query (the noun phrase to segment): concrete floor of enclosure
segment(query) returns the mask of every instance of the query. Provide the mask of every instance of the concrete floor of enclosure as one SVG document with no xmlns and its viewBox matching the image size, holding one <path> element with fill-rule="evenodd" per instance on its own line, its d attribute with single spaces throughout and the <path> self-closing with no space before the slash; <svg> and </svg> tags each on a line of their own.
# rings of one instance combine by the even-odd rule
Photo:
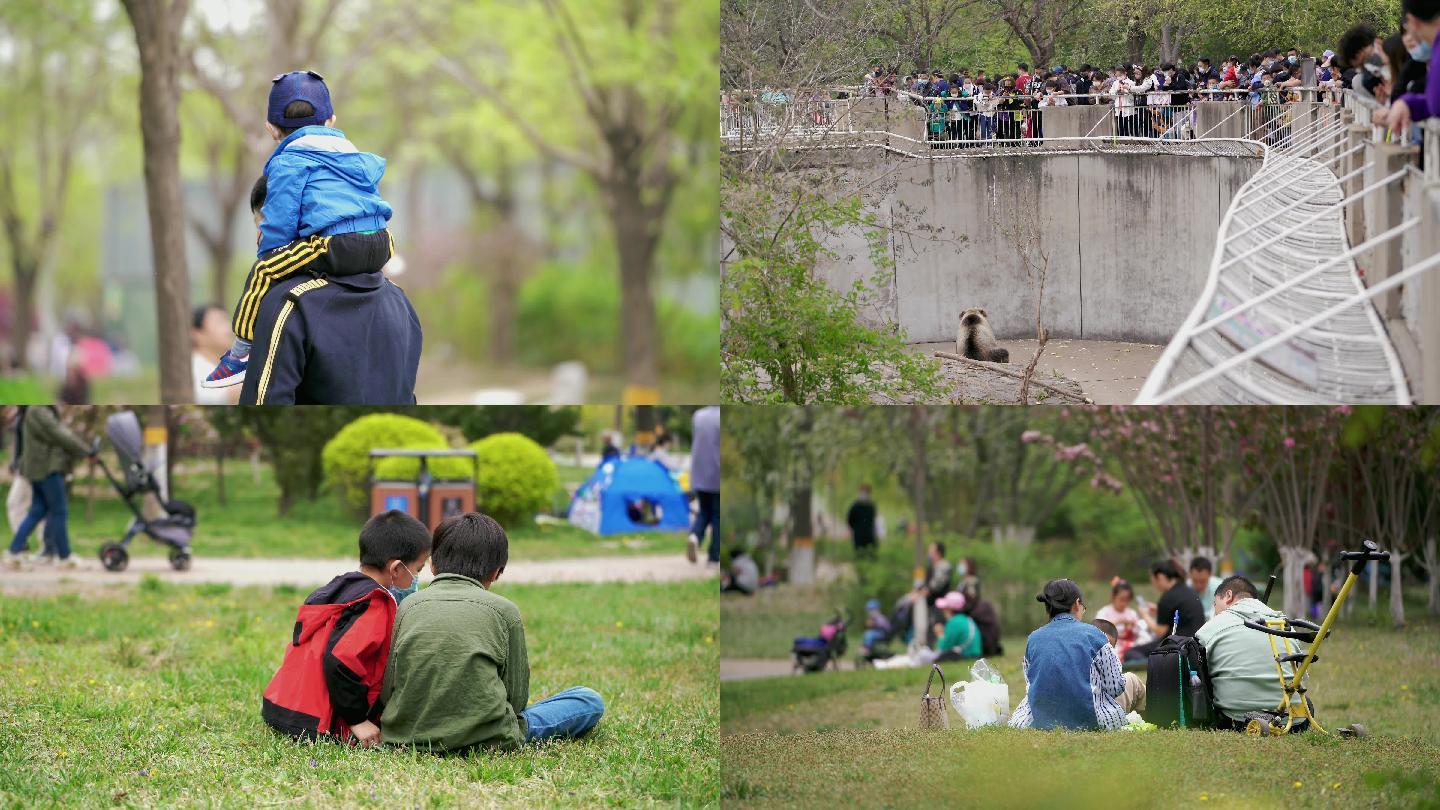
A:
<svg viewBox="0 0 1440 810">
<path fill-rule="evenodd" d="M 1078 383 L 1085 395 L 1098 404 L 1130 404 L 1135 400 L 1147 376 L 1155 365 L 1164 349 L 1163 345 L 1096 340 L 1051 338 L 1037 367 L 1037 379 L 1048 380 L 1052 372 Z M 1011 353 L 1010 371 L 1023 371 L 1035 351 L 1036 340 L 1002 340 L 1001 345 Z M 934 351 L 954 352 L 954 342 L 916 344 L 915 349 L 930 357 Z"/>
</svg>

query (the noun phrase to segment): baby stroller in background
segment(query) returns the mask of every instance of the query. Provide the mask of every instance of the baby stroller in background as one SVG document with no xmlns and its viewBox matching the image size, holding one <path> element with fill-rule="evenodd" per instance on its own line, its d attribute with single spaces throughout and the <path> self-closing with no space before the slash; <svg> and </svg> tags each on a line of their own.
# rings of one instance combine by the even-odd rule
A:
<svg viewBox="0 0 1440 810">
<path fill-rule="evenodd" d="M 846 629 L 847 622 L 842 613 L 838 611 L 832 619 L 821 626 L 820 633 L 818 637 L 798 637 L 793 640 L 792 651 L 795 671 L 820 672 L 830 665 L 838 671 L 839 661 L 847 649 Z"/>
<path fill-rule="evenodd" d="M 128 565 L 128 545 L 135 536 L 142 532 L 170 548 L 169 560 L 174 570 L 188 570 L 191 566 L 190 542 L 196 522 L 195 510 L 191 504 L 181 501 L 163 499 L 157 481 L 143 460 L 143 432 L 137 415 L 132 411 L 120 411 L 107 418 L 106 431 L 123 468 L 124 481 L 117 479 L 98 452 L 100 442 L 96 440 L 97 457 L 102 470 L 133 515 L 120 542 L 109 542 L 102 545 L 99 554 L 102 563 L 108 571 L 123 571 Z M 148 520 L 140 507 L 146 494 L 152 494 L 166 513 L 163 517 Z"/>
</svg>

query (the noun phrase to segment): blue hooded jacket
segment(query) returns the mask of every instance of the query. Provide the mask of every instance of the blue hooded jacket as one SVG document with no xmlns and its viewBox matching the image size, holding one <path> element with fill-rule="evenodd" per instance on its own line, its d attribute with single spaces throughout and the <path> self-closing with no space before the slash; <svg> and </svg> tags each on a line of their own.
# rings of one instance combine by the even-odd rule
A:
<svg viewBox="0 0 1440 810">
<path fill-rule="evenodd" d="M 384 229 L 393 209 L 378 193 L 378 185 L 385 169 L 386 161 L 377 155 L 358 151 L 341 130 L 322 126 L 307 126 L 296 130 L 281 141 L 267 161 L 263 172 L 267 181 L 266 198 L 262 208 L 261 238 L 257 255 L 261 255 L 306 236 L 318 234 L 323 236 Z"/>
</svg>

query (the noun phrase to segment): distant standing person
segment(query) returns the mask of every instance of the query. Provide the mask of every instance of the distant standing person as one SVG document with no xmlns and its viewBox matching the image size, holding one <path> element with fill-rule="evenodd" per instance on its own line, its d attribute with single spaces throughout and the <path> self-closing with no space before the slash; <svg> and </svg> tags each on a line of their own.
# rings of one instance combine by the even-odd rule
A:
<svg viewBox="0 0 1440 810">
<path fill-rule="evenodd" d="M 59 566 L 63 568 L 75 568 L 78 563 L 71 557 L 68 535 L 68 508 L 64 477 L 76 459 L 94 457 L 90 447 L 60 422 L 58 411 L 52 406 L 32 406 L 21 415 L 15 451 L 18 473 L 31 482 L 33 493 L 31 507 L 15 534 L 7 555 L 7 564 L 14 568 L 20 566 L 30 535 L 41 520 L 45 521 L 45 547 L 53 549 Z"/>
<path fill-rule="evenodd" d="M 708 563 L 719 565 L 720 437 L 720 407 L 711 405 L 697 410 L 692 418 L 692 437 L 691 488 L 698 500 L 699 510 L 689 538 L 686 553 L 692 563 L 697 561 L 699 545 L 703 540 L 708 527 L 710 534 L 708 553 Z"/>
<path fill-rule="evenodd" d="M 856 501 L 852 503 L 847 514 L 847 523 L 850 529 L 852 540 L 857 558 L 874 556 L 877 542 L 876 523 L 877 515 L 875 506 L 871 498 L 871 490 L 868 484 L 860 484 Z"/>
</svg>

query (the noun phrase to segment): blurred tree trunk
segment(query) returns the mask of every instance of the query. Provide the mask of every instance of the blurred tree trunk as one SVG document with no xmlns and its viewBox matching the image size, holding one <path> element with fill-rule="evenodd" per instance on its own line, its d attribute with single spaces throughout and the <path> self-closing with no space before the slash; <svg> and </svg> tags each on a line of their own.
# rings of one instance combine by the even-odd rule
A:
<svg viewBox="0 0 1440 810">
<path fill-rule="evenodd" d="M 179 47 L 180 31 L 188 10 L 189 0 L 122 0 L 133 27 L 141 67 L 140 114 L 146 191 L 155 273 L 155 291 L 160 373 L 160 398 L 165 403 L 188 403 L 193 401 L 188 324 L 190 300 L 184 241 L 185 210 L 181 194 L 179 170 L 180 131 L 178 117 L 180 53 Z"/>
<path fill-rule="evenodd" d="M 250 152 L 243 140 L 235 140 L 231 146 L 227 171 L 222 178 L 220 170 L 222 145 L 214 141 L 208 144 L 206 149 L 211 170 L 209 183 L 210 195 L 216 206 L 216 217 L 213 227 L 197 216 L 190 217 L 191 227 L 207 251 L 211 274 L 211 302 L 228 309 L 227 293 L 229 271 L 234 258 L 235 222 L 238 213 L 247 201 L 250 183 Z"/>
<path fill-rule="evenodd" d="M 536 33 L 554 38 L 567 70 L 568 89 L 598 141 L 590 149 L 576 150 L 555 144 L 511 98 L 494 76 L 440 55 L 435 66 L 453 76 L 466 89 L 487 100 L 547 159 L 571 165 L 588 175 L 598 187 L 617 246 L 621 293 L 619 353 L 626 387 L 623 398 L 627 406 L 657 402 L 659 339 L 653 290 L 657 249 L 673 193 L 682 179 L 671 166 L 675 128 L 685 115 L 682 101 L 637 85 L 600 85 L 596 79 L 606 71 L 592 56 L 569 9 L 558 0 L 541 0 L 551 30 Z M 659 8 L 655 20 L 646 19 L 642 2 L 624 3 L 620 20 L 629 35 L 657 42 L 668 42 L 676 28 L 674 2 L 654 4 Z M 441 37 L 450 32 L 431 29 L 425 32 L 437 48 L 443 48 Z"/>
<path fill-rule="evenodd" d="M 518 325 L 518 293 L 526 275 L 527 257 L 521 244 L 524 238 L 517 221 L 517 208 L 514 189 L 514 163 L 503 144 L 496 147 L 493 189 L 487 188 L 480 170 L 470 159 L 468 144 L 446 142 L 441 148 L 449 164 L 460 176 L 477 211 L 492 211 L 496 218 L 490 227 L 489 249 L 484 252 L 491 271 L 487 273 L 490 314 L 490 330 L 487 351 L 492 362 L 501 367 L 515 362 Z"/>
</svg>

